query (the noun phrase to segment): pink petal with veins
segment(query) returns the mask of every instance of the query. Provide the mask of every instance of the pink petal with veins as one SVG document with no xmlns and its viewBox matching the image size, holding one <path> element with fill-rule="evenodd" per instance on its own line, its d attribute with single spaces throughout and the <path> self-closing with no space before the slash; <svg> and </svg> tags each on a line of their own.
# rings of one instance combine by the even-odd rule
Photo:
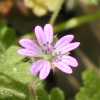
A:
<svg viewBox="0 0 100 100">
<path fill-rule="evenodd" d="M 38 75 L 43 66 L 42 65 L 42 61 L 40 60 L 37 61 L 32 64 L 31 72 L 34 76 Z"/>
<path fill-rule="evenodd" d="M 45 38 L 48 43 L 51 44 L 53 41 L 53 28 L 50 24 L 46 24 L 44 27 L 44 31 L 46 38 Z"/>
<path fill-rule="evenodd" d="M 35 29 L 35 33 L 38 43 L 42 46 L 47 42 L 46 39 L 46 37 L 43 30 L 41 26 L 36 26 Z"/>
<path fill-rule="evenodd" d="M 42 79 L 46 79 L 50 72 L 51 66 L 51 65 L 48 61 L 44 60 L 42 60 L 41 65 L 42 63 L 42 68 L 39 74 L 39 78 Z"/>
<path fill-rule="evenodd" d="M 65 36 L 64 36 L 60 39 L 59 39 L 55 45 L 55 48 L 58 49 L 63 48 L 61 47 L 65 46 L 73 40 L 74 36 L 75 35 L 67 35 Z"/>
<path fill-rule="evenodd" d="M 79 48 L 80 42 L 74 42 L 72 43 L 67 44 L 64 46 L 61 47 L 63 48 L 59 48 L 57 49 L 56 47 L 55 52 L 59 53 L 57 52 L 60 52 L 62 54 L 63 54 L 67 53 L 77 48 L 78 46 Z"/>
<path fill-rule="evenodd" d="M 28 39 L 21 39 L 19 42 L 20 45 L 26 49 L 34 50 L 38 50 L 36 51 L 40 50 L 41 51 L 40 47 L 37 45 L 35 41 Z"/>
<path fill-rule="evenodd" d="M 59 62 L 55 62 L 53 63 L 58 69 L 67 74 L 71 74 L 72 73 L 72 69 L 66 64 L 62 62 L 58 61 Z"/>
<path fill-rule="evenodd" d="M 64 57 L 63 55 L 61 59 L 62 61 L 62 62 L 66 63 L 66 64 L 71 66 L 72 67 L 77 67 L 78 65 L 78 61 L 73 57 L 68 55 L 64 55 Z"/>
<path fill-rule="evenodd" d="M 23 56 L 32 57 L 39 57 L 42 53 L 39 51 L 35 50 L 23 49 L 24 48 L 20 49 L 16 52 L 19 52 L 17 53 Z"/>
</svg>

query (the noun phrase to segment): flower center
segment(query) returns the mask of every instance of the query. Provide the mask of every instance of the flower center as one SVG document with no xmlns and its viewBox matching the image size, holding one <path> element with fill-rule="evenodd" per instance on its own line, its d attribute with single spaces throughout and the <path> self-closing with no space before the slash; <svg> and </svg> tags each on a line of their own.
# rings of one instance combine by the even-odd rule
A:
<svg viewBox="0 0 100 100">
<path fill-rule="evenodd" d="M 44 45 L 44 48 L 42 57 L 43 59 L 51 61 L 54 57 L 53 53 L 52 55 L 53 49 L 53 45 L 52 45 L 48 42 L 47 41 Z"/>
<path fill-rule="evenodd" d="M 42 57 L 43 59 L 51 61 L 53 58 L 52 53 L 51 55 L 49 54 L 46 54 L 42 55 Z"/>
</svg>

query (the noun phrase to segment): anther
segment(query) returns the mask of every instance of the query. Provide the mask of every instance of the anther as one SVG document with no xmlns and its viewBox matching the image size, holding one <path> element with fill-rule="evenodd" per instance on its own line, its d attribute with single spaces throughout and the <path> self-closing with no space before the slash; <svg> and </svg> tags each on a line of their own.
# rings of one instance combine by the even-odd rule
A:
<svg viewBox="0 0 100 100">
<path fill-rule="evenodd" d="M 46 46 L 46 44 L 43 44 L 43 46 Z"/>
<path fill-rule="evenodd" d="M 47 40 L 46 44 L 48 45 L 49 43 Z"/>
</svg>

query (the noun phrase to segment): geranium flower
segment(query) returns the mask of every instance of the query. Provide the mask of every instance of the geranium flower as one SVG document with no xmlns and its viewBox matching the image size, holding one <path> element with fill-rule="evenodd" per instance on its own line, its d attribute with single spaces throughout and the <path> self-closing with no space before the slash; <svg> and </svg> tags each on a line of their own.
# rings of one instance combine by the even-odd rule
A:
<svg viewBox="0 0 100 100">
<path fill-rule="evenodd" d="M 70 51 L 71 51 L 77 48 L 78 46 L 79 48 L 80 42 L 72 42 L 72 41 L 74 37 L 73 35 L 68 35 L 64 36 L 55 43 L 54 41 L 53 43 L 53 29 L 51 25 L 50 24 L 46 24 L 43 30 L 41 26 L 36 26 L 35 28 L 35 32 L 36 38 L 35 40 L 25 39 L 21 39 L 19 42 L 19 44 L 24 48 L 19 49 L 18 52 L 21 55 L 32 58 L 34 57 L 35 61 L 36 62 L 33 62 L 31 69 L 31 73 L 36 76 L 37 75 L 39 75 L 39 78 L 42 79 L 46 79 L 49 74 L 51 69 L 54 70 L 55 68 L 56 67 L 63 72 L 67 74 L 71 74 L 73 71 L 72 72 L 72 67 L 76 67 L 78 66 L 78 62 L 77 61 L 74 57 L 70 56 Z"/>
</svg>

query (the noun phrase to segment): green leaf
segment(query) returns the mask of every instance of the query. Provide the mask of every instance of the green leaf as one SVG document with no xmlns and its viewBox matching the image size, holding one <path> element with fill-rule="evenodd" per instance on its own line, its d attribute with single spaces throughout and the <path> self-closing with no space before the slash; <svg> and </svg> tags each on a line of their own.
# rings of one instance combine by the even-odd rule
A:
<svg viewBox="0 0 100 100">
<path fill-rule="evenodd" d="M 6 27 L 5 29 L 5 33 L 1 40 L 1 41 L 5 48 L 7 48 L 11 45 L 15 44 L 16 42 L 16 34 L 14 30 L 10 28 Z"/>
<path fill-rule="evenodd" d="M 48 92 L 42 87 L 43 88 L 38 88 L 36 91 L 36 95 L 37 99 L 35 100 L 65 100 L 63 91 L 61 89 L 57 88 L 53 88 L 50 93 L 49 95 Z"/>
<path fill-rule="evenodd" d="M 27 91 L 27 86 L 17 81 L 6 75 L 2 73 L 0 73 L 0 100 L 7 100 L 5 99 L 10 100 L 25 100 L 26 97 L 27 99 L 28 89 Z"/>
<path fill-rule="evenodd" d="M 16 100 L 17 100 L 17 99 L 20 100 L 25 100 L 26 96 L 25 98 L 25 94 L 19 92 L 13 89 L 8 88 L 4 87 L 1 87 L 0 85 L 0 100 L 3 99 L 7 99 L 8 100 L 9 97 L 9 100 L 10 100 L 12 99 L 10 98 L 15 98 L 11 100 L 14 100 L 15 100 L 16 97 Z"/>
<path fill-rule="evenodd" d="M 5 34 L 7 28 L 6 24 L 2 21 L 0 19 L 0 41 L 2 39 Z"/>
<path fill-rule="evenodd" d="M 49 100 L 49 96 L 47 92 L 46 92 L 44 88 L 41 88 L 37 89 L 37 93 L 36 91 L 37 95 L 37 100 Z"/>
<path fill-rule="evenodd" d="M 83 74 L 83 80 L 84 86 L 81 87 L 79 92 L 76 96 L 76 100 L 99 100 L 100 98 L 100 76 L 93 70 L 87 69 L 89 70 L 86 70 Z"/>
<path fill-rule="evenodd" d="M 16 42 L 17 37 L 16 39 L 16 33 L 15 32 L 12 28 L 8 27 L 7 26 L 5 23 L 0 21 L 0 41 L 5 48 L 6 49 L 11 45 L 12 45 L 16 43 Z"/>
<path fill-rule="evenodd" d="M 0 59 L 0 72 L 1 72 L 9 76 L 10 76 L 16 80 L 17 80 L 23 83 L 27 83 L 33 80 L 31 79 L 33 78 L 30 72 L 30 70 L 31 64 L 30 64 L 27 62 L 22 62 L 22 57 L 21 56 L 17 54 L 17 51 L 18 47 L 14 46 L 12 46 L 9 48 L 8 49 L 4 54 L 3 53 Z"/>
<path fill-rule="evenodd" d="M 64 100 L 64 94 L 62 90 L 58 88 L 53 88 L 55 89 L 52 89 L 50 97 L 50 100 Z"/>
</svg>

